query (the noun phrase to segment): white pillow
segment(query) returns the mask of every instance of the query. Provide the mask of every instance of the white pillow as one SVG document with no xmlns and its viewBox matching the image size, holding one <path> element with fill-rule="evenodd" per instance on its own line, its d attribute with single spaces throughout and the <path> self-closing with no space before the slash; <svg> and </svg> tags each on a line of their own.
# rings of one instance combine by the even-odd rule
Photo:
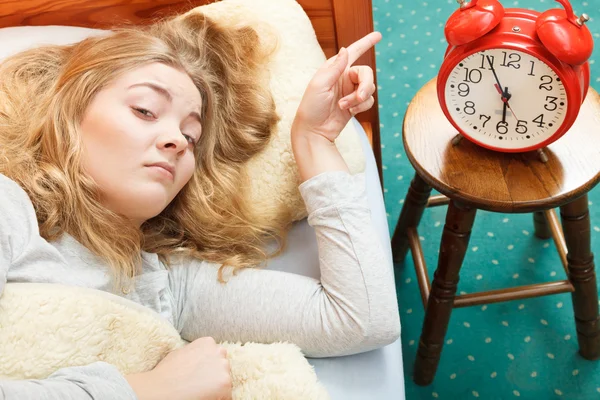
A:
<svg viewBox="0 0 600 400">
<path fill-rule="evenodd" d="M 298 189 L 299 178 L 290 144 L 290 131 L 292 122 L 307 84 L 317 69 L 327 60 L 317 40 L 312 24 L 302 8 L 295 0 L 225 0 L 193 9 L 189 12 L 200 11 L 213 19 L 234 24 L 240 21 L 253 24 L 261 35 L 260 24 L 266 23 L 274 27 L 279 36 L 279 48 L 267 65 L 271 75 L 271 90 L 281 119 L 274 134 L 274 138 L 263 152 L 249 162 L 246 168 L 251 179 L 251 191 L 254 207 L 259 210 L 272 210 L 268 218 L 292 222 L 306 217 L 307 213 Z M 55 26 L 13 27 L 0 29 L 0 61 L 6 57 L 32 47 L 47 44 L 63 44 L 74 43 L 92 35 L 106 34 L 106 31 L 77 27 Z M 352 174 L 363 172 L 365 168 L 365 160 L 356 128 L 351 120 L 335 142 Z"/>
<path fill-rule="evenodd" d="M 17 27 L 0 28 L 0 43 L 3 43 L 0 47 L 0 61 L 10 56 L 25 50 L 43 45 L 58 45 L 75 43 L 91 36 L 106 34 L 107 31 L 78 27 L 52 26 L 19 26 Z"/>
</svg>

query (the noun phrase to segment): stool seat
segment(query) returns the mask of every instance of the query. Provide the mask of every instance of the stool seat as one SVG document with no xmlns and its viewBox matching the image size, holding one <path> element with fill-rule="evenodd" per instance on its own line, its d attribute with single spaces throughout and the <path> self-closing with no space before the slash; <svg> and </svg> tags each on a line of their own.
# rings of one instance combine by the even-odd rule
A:
<svg viewBox="0 0 600 400">
<path fill-rule="evenodd" d="M 451 143 L 457 132 L 444 115 L 437 97 L 436 79 L 432 79 L 420 90 L 408 107 L 404 121 L 403 132 L 404 145 L 407 156 L 417 172 L 425 182 L 444 195 L 464 202 L 478 209 L 500 212 L 530 212 L 557 207 L 585 194 L 600 181 L 600 97 L 596 91 L 590 88 L 577 120 L 571 129 L 561 138 L 544 149 L 549 161 L 543 164 L 537 152 L 515 153 L 502 153 L 482 148 L 465 139 L 455 146 Z"/>
</svg>

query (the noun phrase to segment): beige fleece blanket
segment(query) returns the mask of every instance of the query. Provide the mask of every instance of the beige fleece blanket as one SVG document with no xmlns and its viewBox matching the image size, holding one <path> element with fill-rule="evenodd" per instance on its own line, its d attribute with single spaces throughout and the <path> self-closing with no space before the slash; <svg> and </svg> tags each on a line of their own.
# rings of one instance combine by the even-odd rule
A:
<svg viewBox="0 0 600 400">
<path fill-rule="evenodd" d="M 104 361 L 114 365 L 124 374 L 151 370 L 168 352 L 186 344 L 171 324 L 155 312 L 129 300 L 109 293 L 91 289 L 51 284 L 13 283 L 7 284 L 0 299 L 0 379 L 43 379 L 62 367 L 86 365 L 96 361 Z M 242 344 L 222 343 L 228 352 L 233 378 L 233 398 L 237 400 L 264 399 L 313 399 L 322 400 L 329 399 L 327 392 L 318 381 L 314 371 L 297 346 L 287 343 L 264 344 L 250 343 Z"/>
</svg>

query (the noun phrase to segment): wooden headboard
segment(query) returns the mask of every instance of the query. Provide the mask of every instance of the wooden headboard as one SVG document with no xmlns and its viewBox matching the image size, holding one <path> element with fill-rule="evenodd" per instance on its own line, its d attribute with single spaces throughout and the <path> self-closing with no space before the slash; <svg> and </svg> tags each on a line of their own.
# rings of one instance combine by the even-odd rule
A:
<svg viewBox="0 0 600 400">
<path fill-rule="evenodd" d="M 108 29 L 123 22 L 138 24 L 147 24 L 158 18 L 180 13 L 201 5 L 214 2 L 210 0 L 31 0 L 0 0 L 0 27 L 31 25 L 59 25 L 78 26 L 102 29 Z M 350 44 L 373 30 L 372 7 L 371 0 L 297 0 L 310 18 L 319 41 L 327 57 L 336 54 L 339 48 Z M 375 155 L 381 181 L 383 183 L 378 106 L 378 100 L 375 96 L 375 103 L 371 110 L 357 116 L 368 135 Z M 371 50 L 358 60 L 357 64 L 369 65 L 376 71 L 374 50 Z"/>
</svg>

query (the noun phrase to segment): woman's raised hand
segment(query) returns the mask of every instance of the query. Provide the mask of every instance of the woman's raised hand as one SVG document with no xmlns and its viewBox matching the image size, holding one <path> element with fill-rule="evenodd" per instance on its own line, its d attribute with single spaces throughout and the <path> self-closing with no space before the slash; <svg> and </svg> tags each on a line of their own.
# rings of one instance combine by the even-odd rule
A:
<svg viewBox="0 0 600 400">
<path fill-rule="evenodd" d="M 303 96 L 292 127 L 292 135 L 319 135 L 333 142 L 349 121 L 351 117 L 372 107 L 374 103 L 373 95 L 376 89 L 373 71 L 369 66 L 351 66 L 357 59 L 380 41 L 382 37 L 379 32 L 372 32 L 352 44 L 346 48 L 342 48 L 337 55 L 329 59 L 316 73 L 311 80 Z"/>
</svg>

